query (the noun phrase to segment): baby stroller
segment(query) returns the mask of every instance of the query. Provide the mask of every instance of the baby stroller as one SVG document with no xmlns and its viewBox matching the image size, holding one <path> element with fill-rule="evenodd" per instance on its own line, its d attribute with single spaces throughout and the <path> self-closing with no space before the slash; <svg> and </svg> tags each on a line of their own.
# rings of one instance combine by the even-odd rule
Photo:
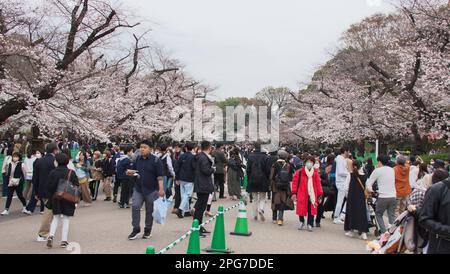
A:
<svg viewBox="0 0 450 274">
<path fill-rule="evenodd" d="M 376 213 L 375 215 L 376 208 L 376 204 L 378 197 L 378 193 L 374 192 L 369 196 L 369 198 L 367 200 L 367 204 L 369 219 L 369 229 L 373 227 L 375 229 L 374 231 L 374 235 L 375 237 L 379 237 L 381 235 L 380 228 L 380 227 L 376 218 Z"/>
<path fill-rule="evenodd" d="M 416 239 L 415 235 L 416 225 L 416 221 L 414 215 L 407 211 L 405 211 L 397 217 L 393 225 L 389 228 L 387 232 L 382 235 L 379 240 L 370 241 L 367 245 L 367 249 L 373 253 L 371 254 L 392 254 L 413 253 L 417 253 L 419 248 L 424 244 L 419 244 Z"/>
</svg>

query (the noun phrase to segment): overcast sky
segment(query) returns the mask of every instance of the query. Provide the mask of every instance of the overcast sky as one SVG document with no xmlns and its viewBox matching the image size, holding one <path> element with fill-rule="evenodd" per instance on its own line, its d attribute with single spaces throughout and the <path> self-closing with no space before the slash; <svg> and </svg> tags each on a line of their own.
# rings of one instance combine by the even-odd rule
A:
<svg viewBox="0 0 450 274">
<path fill-rule="evenodd" d="M 266 86 L 286 86 L 297 91 L 301 82 L 307 82 L 318 67 L 330 58 L 329 53 L 336 48 L 340 36 L 349 26 L 374 13 L 392 11 L 393 7 L 386 0 L 125 0 L 123 5 L 137 12 L 141 17 L 151 20 L 153 39 L 164 47 L 171 55 L 184 63 L 188 72 L 196 78 L 218 88 L 211 99 L 222 99 L 233 96 L 253 97 L 257 92 Z"/>
</svg>

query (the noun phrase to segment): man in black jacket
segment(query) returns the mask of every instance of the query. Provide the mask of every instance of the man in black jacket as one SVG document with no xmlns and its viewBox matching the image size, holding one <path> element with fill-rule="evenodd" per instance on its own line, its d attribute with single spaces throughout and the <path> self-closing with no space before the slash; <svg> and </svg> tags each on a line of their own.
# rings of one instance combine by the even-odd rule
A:
<svg viewBox="0 0 450 274">
<path fill-rule="evenodd" d="M 429 244 L 427 254 L 450 254 L 450 178 L 448 178 L 443 181 L 433 185 L 428 190 L 424 199 L 424 203 L 419 216 L 419 224 L 424 228 L 429 231 Z"/>
<path fill-rule="evenodd" d="M 224 151 L 224 147 L 223 145 L 219 145 L 212 153 L 212 157 L 214 158 L 214 163 L 216 167 L 216 172 L 215 170 L 214 177 L 215 185 L 219 190 L 219 199 L 223 199 L 227 197 L 224 196 L 224 187 L 225 181 L 224 177 L 225 171 L 225 167 L 227 164 L 227 160 Z"/>
<path fill-rule="evenodd" d="M 258 221 L 258 214 L 262 222 L 265 222 L 264 212 L 267 192 L 269 192 L 269 181 L 270 171 L 271 167 L 267 153 L 261 151 L 261 143 L 255 143 L 255 151 L 249 155 L 247 165 L 247 172 L 248 180 L 247 189 L 246 189 L 248 193 L 252 194 L 254 202 L 254 219 Z"/>
<path fill-rule="evenodd" d="M 57 145 L 54 143 L 49 143 L 46 148 L 46 152 L 45 156 L 37 161 L 34 167 L 33 172 L 33 192 L 36 196 L 32 199 L 31 199 L 27 207 L 27 210 L 33 212 L 36 205 L 37 200 L 46 203 L 48 199 L 48 189 L 47 184 L 49 179 L 49 175 L 51 171 L 55 169 L 55 155 L 59 152 Z M 44 213 L 38 235 L 38 241 L 45 241 L 50 231 L 50 225 L 53 218 L 53 214 L 52 210 L 48 210 Z"/>
<path fill-rule="evenodd" d="M 194 186 L 194 175 L 195 171 L 194 160 L 195 155 L 193 154 L 194 144 L 188 143 L 186 146 L 186 152 L 181 155 L 177 162 L 176 167 L 176 172 L 177 180 L 176 184 L 179 186 L 180 190 L 181 201 L 176 215 L 180 218 L 182 218 L 186 216 L 190 216 L 190 212 L 189 199 L 192 194 Z"/>
<path fill-rule="evenodd" d="M 214 192 L 213 176 L 215 170 L 212 159 L 210 155 L 211 151 L 211 143 L 207 141 L 203 141 L 201 144 L 201 150 L 203 151 L 198 154 L 195 160 L 194 192 L 198 193 L 197 194 L 197 201 L 195 205 L 195 210 L 194 219 L 197 219 L 201 225 L 203 219 L 203 215 L 206 209 L 208 201 L 209 195 Z M 210 233 L 207 231 L 202 226 L 200 229 L 200 236 L 205 238 L 205 234 Z"/>
</svg>

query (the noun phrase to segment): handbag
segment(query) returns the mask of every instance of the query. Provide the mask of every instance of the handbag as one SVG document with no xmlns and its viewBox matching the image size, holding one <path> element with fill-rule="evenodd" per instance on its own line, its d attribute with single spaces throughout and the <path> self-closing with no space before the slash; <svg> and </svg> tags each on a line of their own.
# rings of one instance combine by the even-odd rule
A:
<svg viewBox="0 0 450 274">
<path fill-rule="evenodd" d="M 73 203 L 75 203 L 75 204 L 80 202 L 80 187 L 75 185 L 70 181 L 70 177 L 72 170 L 69 170 L 68 176 L 67 179 L 60 179 L 58 183 L 57 190 L 55 194 L 55 195 L 57 199 Z"/>
<path fill-rule="evenodd" d="M 369 193 L 368 191 L 364 186 L 361 181 L 359 177 L 357 177 L 357 179 L 364 192 L 365 199 L 367 200 L 369 197 Z"/>
<path fill-rule="evenodd" d="M 11 178 L 9 182 L 8 187 L 15 187 L 19 185 L 20 183 L 20 178 Z"/>
<path fill-rule="evenodd" d="M 295 208 L 294 202 L 291 196 L 288 196 L 285 202 L 285 207 L 286 205 L 287 210 L 294 210 Z"/>
</svg>

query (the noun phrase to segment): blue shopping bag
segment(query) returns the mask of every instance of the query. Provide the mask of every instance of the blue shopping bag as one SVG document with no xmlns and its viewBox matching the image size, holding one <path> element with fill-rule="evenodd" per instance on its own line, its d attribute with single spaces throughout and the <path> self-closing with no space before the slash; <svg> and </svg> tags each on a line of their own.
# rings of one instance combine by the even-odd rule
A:
<svg viewBox="0 0 450 274">
<path fill-rule="evenodd" d="M 165 197 L 161 198 L 160 196 L 154 203 L 153 217 L 156 223 L 160 224 L 164 224 L 169 210 L 172 200 L 166 199 Z"/>
</svg>

